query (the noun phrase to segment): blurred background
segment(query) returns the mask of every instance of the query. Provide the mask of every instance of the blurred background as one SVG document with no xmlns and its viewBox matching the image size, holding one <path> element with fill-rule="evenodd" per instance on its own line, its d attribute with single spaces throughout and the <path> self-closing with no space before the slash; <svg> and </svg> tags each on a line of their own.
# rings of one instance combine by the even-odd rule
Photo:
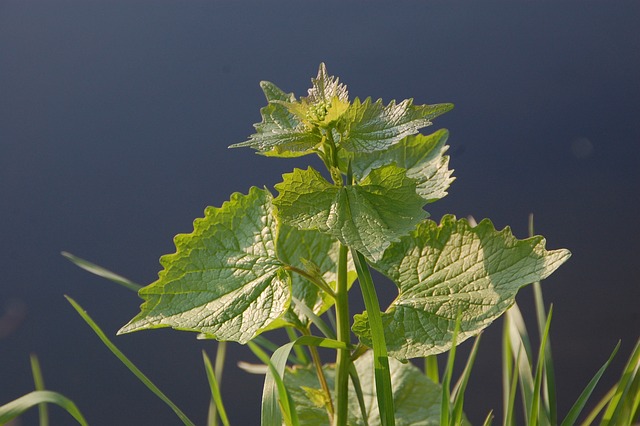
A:
<svg viewBox="0 0 640 426">
<path fill-rule="evenodd" d="M 215 353 L 215 342 L 197 342 L 194 334 L 160 330 L 115 337 L 115 332 L 138 312 L 140 300 L 130 291 L 78 269 L 59 254 L 63 249 L 145 285 L 155 280 L 161 255 L 174 252 L 173 235 L 192 231 L 192 222 L 208 205 L 219 206 L 234 191 L 246 192 L 251 185 L 273 187 L 292 167 L 305 167 L 306 160 L 265 159 L 248 150 L 228 150 L 227 145 L 247 139 L 265 101 L 257 83 L 264 79 L 303 96 L 321 61 L 348 86 L 351 96 L 396 99 L 415 98 L 416 103 L 454 102 L 456 109 L 435 121 L 432 129 L 450 128 L 451 164 L 457 178 L 445 199 L 427 207 L 436 221 L 446 213 L 492 219 L 498 229 L 510 224 L 518 238 L 527 237 L 527 215 L 534 213 L 537 232 L 547 237 L 547 248 L 569 247 L 574 256 L 542 285 L 546 302 L 555 304 L 552 334 L 561 415 L 565 414 L 620 338 L 622 349 L 595 393 L 600 398 L 615 381 L 640 332 L 639 236 L 640 178 L 640 3 L 634 2 L 345 2 L 97 1 L 2 1 L 0 8 L 0 405 L 33 390 L 28 354 L 39 355 L 47 387 L 73 398 L 92 425 L 177 425 L 180 421 L 113 357 L 64 299 L 64 293 L 74 297 L 119 345 L 196 423 L 204 425 L 209 397 L 200 349 Z M 475 425 L 493 408 L 501 421 L 499 321 L 486 331 L 471 381 L 466 412 Z M 234 365 L 239 360 L 256 361 L 247 349 L 231 344 L 222 392 L 233 424 L 259 424 L 262 378 L 244 373 Z M 520 293 L 518 300 L 528 319 L 533 311 L 530 287 Z M 51 407 L 52 425 L 73 424 L 66 413 Z M 36 424 L 35 410 L 21 420 L 23 425 Z M 383 298 L 394 296 L 391 284 Z M 362 305 L 356 296 L 353 313 Z"/>
</svg>

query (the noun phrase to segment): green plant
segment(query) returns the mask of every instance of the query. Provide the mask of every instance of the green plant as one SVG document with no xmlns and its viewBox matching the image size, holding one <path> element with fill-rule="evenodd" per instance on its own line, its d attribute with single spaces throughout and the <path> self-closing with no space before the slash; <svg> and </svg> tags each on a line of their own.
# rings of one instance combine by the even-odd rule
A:
<svg viewBox="0 0 640 426">
<path fill-rule="evenodd" d="M 245 343 L 267 367 L 262 406 L 262 425 L 356 425 L 464 424 L 463 397 L 477 348 L 477 340 L 460 381 L 450 390 L 456 345 L 478 334 L 512 306 L 519 288 L 546 278 L 571 256 L 567 250 L 546 250 L 543 237 L 516 240 L 508 227 L 498 232 L 488 219 L 476 224 L 447 214 L 438 224 L 428 219 L 424 206 L 445 196 L 453 179 L 446 155 L 448 132 L 442 129 L 426 136 L 417 132 L 452 108 L 451 104 L 415 105 L 411 99 L 396 103 L 348 98 L 347 89 L 321 65 L 307 96 L 298 99 L 266 81 L 260 84 L 269 104 L 261 109 L 262 120 L 249 140 L 231 147 L 251 147 L 263 156 L 291 158 L 317 154 L 326 168 L 325 174 L 310 167 L 287 173 L 275 188 L 279 195 L 253 186 L 246 195 L 235 192 L 220 208 L 208 207 L 203 218 L 195 220 L 193 233 L 175 236 L 176 253 L 161 258 L 162 269 L 156 282 L 142 288 L 128 280 L 75 257 L 66 255 L 80 266 L 136 291 L 144 300 L 140 311 L 119 333 L 165 327 L 196 332 L 199 338 Z M 224 424 L 228 424 L 219 389 L 224 344 L 219 346 L 215 370 L 205 353 L 204 358 L 212 394 L 209 424 L 216 424 L 218 415 Z M 192 424 L 111 342 L 74 301 L 70 301 L 108 347 L 187 424 Z M 380 307 L 370 268 L 379 271 L 397 286 L 398 296 L 384 311 Z M 367 311 L 351 317 L 347 295 L 357 278 Z M 285 328 L 292 342 L 277 348 L 261 335 L 277 328 Z M 449 351 L 449 359 L 441 384 L 434 355 Z M 322 364 L 317 347 L 335 349 L 335 364 Z M 404 360 L 426 358 L 427 374 L 416 374 L 417 368 Z M 506 361 L 509 383 L 515 383 L 517 369 Z M 540 389 L 543 369 L 539 367 L 532 393 Z M 543 424 L 531 408 L 528 424 Z M 533 396 L 529 407 L 539 407 L 539 400 Z M 297 365 L 286 368 L 289 359 Z M 540 353 L 545 354 L 544 337 Z"/>
</svg>

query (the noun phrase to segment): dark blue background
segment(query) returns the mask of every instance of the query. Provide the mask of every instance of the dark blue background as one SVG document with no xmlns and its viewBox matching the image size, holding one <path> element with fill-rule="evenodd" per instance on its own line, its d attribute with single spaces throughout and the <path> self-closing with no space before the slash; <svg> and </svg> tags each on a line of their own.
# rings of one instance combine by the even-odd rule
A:
<svg viewBox="0 0 640 426">
<path fill-rule="evenodd" d="M 62 297 L 72 295 L 110 335 L 137 313 L 139 301 L 134 294 L 79 270 L 58 255 L 64 249 L 145 284 L 155 280 L 160 255 L 173 252 L 172 236 L 188 231 L 207 205 L 220 205 L 233 192 L 280 181 L 280 175 L 306 162 L 264 159 L 247 150 L 226 150 L 229 144 L 245 140 L 265 103 L 257 82 L 267 80 L 303 96 L 321 60 L 349 86 L 351 96 L 397 99 L 414 97 L 417 103 L 454 102 L 457 108 L 436 121 L 433 128 L 450 128 L 451 162 L 456 178 L 448 197 L 429 207 L 434 219 L 446 213 L 492 219 L 498 228 L 511 224 L 517 236 L 525 238 L 528 213 L 535 212 L 537 231 L 547 237 L 549 248 L 569 247 L 574 257 L 543 285 L 546 301 L 554 303 L 553 341 L 561 409 L 564 414 L 621 337 L 622 351 L 598 390 L 600 396 L 615 379 L 640 330 L 638 264 L 640 164 L 640 31 L 640 5 L 636 2 L 493 2 L 321 2 L 35 1 L 3 0 L 0 7 L 0 308 L 26 306 L 26 315 L 18 330 L 0 339 L 0 404 L 32 390 L 28 353 L 38 353 L 48 387 L 72 397 L 93 425 L 176 425 L 180 422 L 108 352 Z M 206 347 L 212 355 L 216 344 L 197 342 L 193 334 L 160 330 L 114 338 L 117 344 L 200 425 L 204 423 L 209 398 L 199 350 Z M 470 386 L 467 411 L 475 424 L 493 407 L 500 419 L 499 324 L 487 331 Z M 236 360 L 255 360 L 245 348 L 231 345 L 223 392 L 233 424 L 258 424 L 261 379 L 238 371 Z M 52 407 L 53 424 L 72 424 L 67 415 Z M 530 288 L 520 295 L 520 304 L 531 313 Z M 35 412 L 22 423 L 34 424 Z"/>
</svg>

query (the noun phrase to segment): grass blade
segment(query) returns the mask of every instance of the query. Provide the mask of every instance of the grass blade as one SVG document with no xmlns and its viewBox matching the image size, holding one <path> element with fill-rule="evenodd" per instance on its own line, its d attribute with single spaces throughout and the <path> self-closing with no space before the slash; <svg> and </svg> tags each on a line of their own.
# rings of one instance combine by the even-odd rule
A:
<svg viewBox="0 0 640 426">
<path fill-rule="evenodd" d="M 544 369 L 545 375 L 543 379 L 543 389 L 544 403 L 547 414 L 551 424 L 554 425 L 558 424 L 557 417 L 557 402 L 555 378 L 555 371 L 552 354 L 550 337 L 546 344 Z M 541 286 L 539 281 L 533 283 L 534 300 L 535 304 L 536 316 L 540 340 L 542 340 L 545 323 L 547 316 L 545 309 Z M 529 214 L 529 237 L 535 236 L 533 214 Z"/>
<path fill-rule="evenodd" d="M 534 375 L 532 371 L 531 350 L 526 327 L 518 306 L 515 304 L 506 312 L 509 319 L 509 329 L 511 348 L 514 357 L 519 353 L 518 361 L 515 366 L 518 370 L 518 375 L 521 392 L 523 408 L 526 420 L 530 417 L 530 407 L 533 396 L 534 382 Z"/>
<path fill-rule="evenodd" d="M 376 392 L 381 422 L 382 426 L 395 426 L 395 412 L 389 365 L 386 344 L 378 299 L 370 272 L 364 256 L 355 250 L 352 250 L 352 254 L 364 300 L 370 326 L 374 358 L 374 369 L 376 388 Z"/>
<path fill-rule="evenodd" d="M 292 399 L 290 399 L 283 380 L 286 363 L 289 357 L 294 345 L 300 345 L 317 346 L 335 349 L 348 349 L 346 345 L 342 342 L 330 339 L 313 336 L 302 336 L 297 339 L 278 348 L 270 358 L 262 349 L 252 341 L 248 342 L 248 346 L 261 361 L 270 368 L 266 375 L 263 389 L 262 406 L 262 426 L 282 426 L 283 414 L 285 423 L 294 425 L 298 424 L 297 415 Z"/>
<path fill-rule="evenodd" d="M 491 426 L 494 418 L 493 411 L 490 411 L 485 419 L 483 423 L 483 426 Z"/>
<path fill-rule="evenodd" d="M 362 417 L 363 426 L 368 426 L 368 416 L 364 399 L 364 396 L 359 378 L 356 367 L 352 363 L 350 366 L 349 374 L 352 381 L 358 402 Z"/>
<path fill-rule="evenodd" d="M 78 313 L 92 329 L 94 332 L 113 354 L 151 391 L 170 407 L 186 426 L 195 426 L 193 422 L 189 420 L 187 416 L 154 384 L 114 345 L 100 328 L 82 308 L 79 304 L 69 297 L 65 296 L 66 298 Z"/>
<path fill-rule="evenodd" d="M 64 408 L 81 426 L 87 426 L 88 424 L 76 405 L 70 400 L 64 396 L 56 392 L 41 390 L 37 390 L 23 396 L 4 405 L 0 406 L 0 424 L 4 424 L 15 418 L 31 408 L 44 403 L 52 403 Z"/>
<path fill-rule="evenodd" d="M 618 424 L 618 420 L 624 420 L 630 422 L 632 419 L 625 419 L 620 413 L 624 411 L 624 406 L 635 379 L 639 373 L 640 363 L 640 341 L 638 341 L 626 365 L 621 378 L 616 386 L 616 390 L 607 407 L 603 416 L 601 426 L 605 426 Z M 630 395 L 632 401 L 636 399 L 637 395 Z"/>
<path fill-rule="evenodd" d="M 425 375 L 432 381 L 437 384 L 439 384 L 439 370 L 437 356 L 435 355 L 431 355 L 424 358 L 424 364 Z"/>
<path fill-rule="evenodd" d="M 507 404 L 505 408 L 505 413 L 504 424 L 510 426 L 515 424 L 515 402 L 517 389 L 517 385 L 519 378 L 519 369 L 514 367 L 519 364 L 521 355 L 519 350 L 515 358 L 515 364 L 512 370 L 512 374 L 509 387 L 509 392 L 507 396 Z"/>
<path fill-rule="evenodd" d="M 32 373 L 34 379 L 34 383 L 36 391 L 41 391 L 45 390 L 45 386 L 43 377 L 38 359 L 35 354 L 30 354 L 30 361 Z M 43 403 L 38 405 L 39 415 L 39 422 L 40 426 L 48 426 L 49 422 L 48 411 L 46 403 Z"/>
<path fill-rule="evenodd" d="M 67 252 L 61 252 L 62 255 L 77 266 L 91 273 L 116 283 L 128 289 L 137 293 L 142 286 L 133 282 L 126 278 L 112 272 L 106 269 L 81 258 L 75 256 Z"/>
<path fill-rule="evenodd" d="M 529 425 L 548 424 L 548 420 L 546 417 L 546 413 L 540 408 L 540 396 L 543 377 L 544 373 L 545 355 L 545 349 L 548 338 L 553 308 L 551 307 L 547 318 L 539 349 L 534 382 L 534 386 L 529 414 Z"/>
<path fill-rule="evenodd" d="M 440 423 L 441 426 L 450 425 L 452 417 L 450 400 L 451 398 L 450 386 L 452 378 L 457 345 L 457 337 L 460 329 L 461 313 L 458 312 L 452 338 L 452 346 L 448 354 L 446 366 L 442 384 L 441 412 Z"/>
<path fill-rule="evenodd" d="M 576 424 L 577 419 L 591 395 L 595 387 L 616 354 L 620 346 L 620 341 L 616 346 L 608 359 L 602 367 L 597 372 L 587 385 L 576 401 L 563 421 L 561 426 L 570 426 Z M 601 408 L 605 406 L 604 402 Z"/>
<path fill-rule="evenodd" d="M 210 387 L 212 398 L 215 404 L 216 410 L 212 414 L 212 422 L 215 426 L 217 423 L 217 416 L 218 414 L 224 426 L 230 426 L 226 411 L 221 396 L 219 383 L 210 360 L 205 351 L 203 350 L 202 352 L 205 369 Z"/>
<path fill-rule="evenodd" d="M 453 414 L 454 424 L 461 424 L 463 416 L 463 412 L 464 398 L 469 378 L 475 361 L 481 337 L 479 334 L 475 339 L 473 346 L 462 374 L 459 380 L 456 384 L 453 391 L 454 398 L 453 405 Z"/>
</svg>

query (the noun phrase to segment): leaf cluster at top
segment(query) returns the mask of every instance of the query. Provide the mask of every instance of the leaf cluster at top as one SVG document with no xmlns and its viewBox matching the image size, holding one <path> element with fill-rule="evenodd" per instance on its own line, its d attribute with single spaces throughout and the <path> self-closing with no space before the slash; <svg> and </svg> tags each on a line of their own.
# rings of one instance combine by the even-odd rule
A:
<svg viewBox="0 0 640 426">
<path fill-rule="evenodd" d="M 461 320 L 459 342 L 480 332 L 512 305 L 519 288 L 548 276 L 571 255 L 567 250 L 546 251 L 542 237 L 517 240 L 508 228 L 498 232 L 487 219 L 476 226 L 446 215 L 439 224 L 429 220 L 423 206 L 444 197 L 453 179 L 446 155 L 448 132 L 442 129 L 426 136 L 417 132 L 453 106 L 449 104 L 415 105 L 411 99 L 387 104 L 369 99 L 349 101 L 347 88 L 321 64 L 306 97 L 297 98 L 266 81 L 260 84 L 269 104 L 261 109 L 262 119 L 248 140 L 231 147 L 251 147 L 264 156 L 289 157 L 317 154 L 326 166 L 330 180 L 314 168 L 298 169 L 283 175 L 283 182 L 276 184 L 277 198 L 266 189 L 252 188 L 247 195 L 235 194 L 221 208 L 208 208 L 204 218 L 195 221 L 193 233 L 175 237 L 176 253 L 162 258 L 163 269 L 157 281 L 139 291 L 144 300 L 140 313 L 122 329 L 121 333 L 149 328 L 168 327 L 199 332 L 205 337 L 245 343 L 265 330 L 283 326 L 308 327 L 310 316 L 321 314 L 334 304 L 341 245 L 363 255 L 371 265 L 397 284 L 399 296 L 381 315 L 389 353 L 400 360 L 449 350 L 456 319 Z M 363 344 L 371 346 L 371 330 L 366 312 L 355 316 L 353 330 Z M 347 286 L 356 279 L 355 267 L 349 258 Z"/>
</svg>

